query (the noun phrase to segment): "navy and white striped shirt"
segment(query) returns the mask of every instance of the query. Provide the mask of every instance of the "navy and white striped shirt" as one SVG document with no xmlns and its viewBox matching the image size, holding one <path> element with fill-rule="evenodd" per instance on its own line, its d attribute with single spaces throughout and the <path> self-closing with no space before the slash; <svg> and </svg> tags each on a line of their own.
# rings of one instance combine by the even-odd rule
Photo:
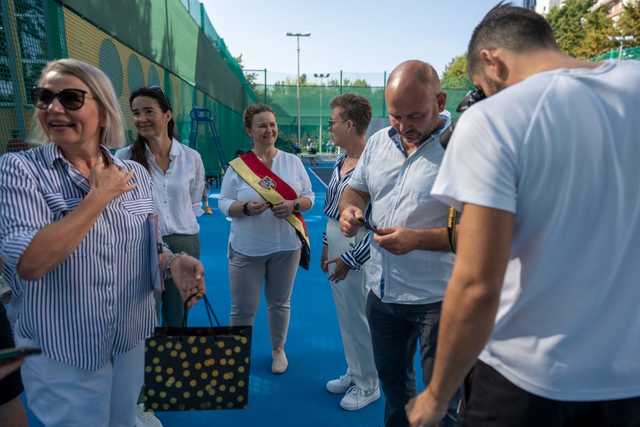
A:
<svg viewBox="0 0 640 427">
<path fill-rule="evenodd" d="M 336 161 L 331 178 L 326 192 L 324 212 L 328 217 L 337 221 L 339 220 L 339 202 L 342 194 L 349 182 L 353 169 L 340 177 L 340 170 L 347 155 L 342 155 Z M 360 270 L 361 266 L 370 258 L 370 246 L 371 234 L 370 232 L 350 250 L 342 254 L 340 257 L 352 270 Z M 326 233 L 323 233 L 323 244 L 327 246 L 327 240 Z M 367 208 L 367 216 L 371 208 Z"/>
<path fill-rule="evenodd" d="M 32 342 L 41 347 L 47 357 L 85 370 L 98 370 L 115 355 L 131 350 L 152 333 L 155 325 L 154 300 L 152 290 L 149 239 L 146 221 L 153 209 L 151 177 L 139 163 L 119 160 L 108 154 L 112 162 L 126 170 L 134 170 L 135 188 L 110 202 L 73 253 L 55 268 L 40 279 L 32 281 L 21 279 L 17 273 L 17 266 L 22 255 L 38 232 L 44 227 L 59 220 L 74 209 L 90 190 L 89 182 L 62 154 L 53 143 L 24 152 L 7 154 L 0 158 L 0 255 L 4 261 L 4 274 L 14 293 L 13 300 L 17 308 L 16 338 Z"/>
</svg>

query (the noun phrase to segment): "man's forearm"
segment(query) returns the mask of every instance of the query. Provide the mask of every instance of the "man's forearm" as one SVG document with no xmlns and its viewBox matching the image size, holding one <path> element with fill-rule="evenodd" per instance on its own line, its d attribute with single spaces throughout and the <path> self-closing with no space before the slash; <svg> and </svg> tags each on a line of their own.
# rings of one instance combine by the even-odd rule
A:
<svg viewBox="0 0 640 427">
<path fill-rule="evenodd" d="M 37 280 L 54 269 L 66 259 L 80 244 L 109 202 L 92 190 L 78 205 L 75 209 L 61 219 L 42 228 L 34 237 L 20 259 L 17 269 L 19 276 L 26 280 Z"/>
<path fill-rule="evenodd" d="M 415 249 L 419 250 L 440 251 L 446 252 L 450 251 L 447 229 L 445 226 L 440 228 L 420 229 L 415 229 L 414 231 L 416 238 L 416 245 Z"/>
<path fill-rule="evenodd" d="M 364 211 L 369 203 L 369 194 L 355 189 L 348 185 L 344 190 L 342 194 L 340 200 L 339 207 L 340 213 L 346 208 L 352 206 L 356 207 Z"/>
</svg>

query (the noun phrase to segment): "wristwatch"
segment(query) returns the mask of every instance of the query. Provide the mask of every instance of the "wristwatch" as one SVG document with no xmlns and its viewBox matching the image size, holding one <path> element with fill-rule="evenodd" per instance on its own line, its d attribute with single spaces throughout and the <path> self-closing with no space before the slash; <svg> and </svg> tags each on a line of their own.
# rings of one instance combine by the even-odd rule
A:
<svg viewBox="0 0 640 427">
<path fill-rule="evenodd" d="M 243 214 L 247 216 L 250 216 L 250 211 L 248 209 L 248 203 L 250 202 L 245 202 L 242 209 Z"/>
<path fill-rule="evenodd" d="M 293 212 L 295 213 L 299 213 L 301 209 L 301 205 L 299 201 L 296 200 L 294 203 L 294 207 Z"/>
</svg>

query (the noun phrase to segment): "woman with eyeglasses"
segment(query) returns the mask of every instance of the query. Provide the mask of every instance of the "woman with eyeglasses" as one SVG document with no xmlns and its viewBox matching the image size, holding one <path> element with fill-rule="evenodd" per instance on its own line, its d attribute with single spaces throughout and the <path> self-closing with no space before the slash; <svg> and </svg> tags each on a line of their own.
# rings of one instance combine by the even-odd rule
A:
<svg viewBox="0 0 640 427">
<path fill-rule="evenodd" d="M 27 357 L 22 366 L 22 377 L 30 409 L 45 426 L 134 426 L 136 417 L 137 401 L 144 375 L 144 339 L 152 334 L 155 324 L 153 271 L 159 268 L 148 219 L 153 210 L 151 177 L 140 164 L 112 157 L 107 147 L 117 147 L 124 142 L 124 132 L 117 98 L 108 77 L 95 67 L 74 59 L 62 59 L 47 64 L 33 93 L 33 102 L 36 108 L 34 142 L 43 143 L 35 149 L 0 156 L 0 255 L 5 264 L 3 272 L 13 291 L 12 303 L 16 311 L 15 337 L 17 346 L 40 347 L 42 355 Z M 171 273 L 186 299 L 194 303 L 204 292 L 203 268 L 200 262 L 192 257 L 164 250 L 159 256 L 160 266 Z"/>
<path fill-rule="evenodd" d="M 154 206 L 156 212 L 159 216 L 162 239 L 173 252 L 186 253 L 196 258 L 200 256 L 199 225 L 196 218 L 203 213 L 201 202 L 205 184 L 204 168 L 200 153 L 180 143 L 174 136 L 175 125 L 169 100 L 158 86 L 139 88 L 130 95 L 129 102 L 138 136 L 134 143 L 118 151 L 115 157 L 136 161 L 148 171 L 152 178 Z M 165 279 L 161 302 L 161 315 L 163 326 L 182 326 L 184 311 L 182 299 L 172 279 Z"/>
<path fill-rule="evenodd" d="M 265 291 L 272 346 L 272 373 L 281 374 L 287 370 L 288 364 L 284 348 L 287 336 L 290 314 L 290 301 L 296 273 L 304 250 L 309 244 L 301 212 L 311 209 L 314 199 L 310 180 L 301 161 L 296 155 L 281 151 L 275 147 L 278 131 L 275 115 L 270 107 L 260 104 L 253 104 L 246 109 L 243 116 L 246 131 L 252 140 L 252 150 L 232 160 L 222 181 L 219 203 L 220 211 L 232 219 L 228 249 L 228 264 L 231 295 L 231 325 L 252 325 L 256 314 L 263 282 L 265 282 Z"/>
</svg>

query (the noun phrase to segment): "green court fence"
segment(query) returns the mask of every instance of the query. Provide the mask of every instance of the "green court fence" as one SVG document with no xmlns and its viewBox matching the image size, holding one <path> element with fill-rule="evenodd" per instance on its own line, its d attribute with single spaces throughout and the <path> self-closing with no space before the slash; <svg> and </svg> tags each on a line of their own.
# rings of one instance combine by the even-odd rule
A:
<svg viewBox="0 0 640 427">
<path fill-rule="evenodd" d="M 247 149 L 249 142 L 242 125 L 242 112 L 247 105 L 255 101 L 255 93 L 245 78 L 244 74 L 209 20 L 202 4 L 195 0 L 156 0 L 150 1 L 116 0 L 0 0 L 0 153 L 23 148 L 28 139 L 33 110 L 28 94 L 37 81 L 41 70 L 48 60 L 66 57 L 77 58 L 101 68 L 111 79 L 126 119 L 128 137 L 133 140 L 135 133 L 128 103 L 129 94 L 142 85 L 160 85 L 172 102 L 179 140 L 187 143 L 191 123 L 189 113 L 193 107 L 205 107 L 213 112 L 227 160 L 239 149 Z M 200 132 L 196 144 L 203 157 L 207 175 L 219 175 L 217 156 L 208 132 Z"/>
<path fill-rule="evenodd" d="M 128 104 L 129 93 L 142 85 L 160 85 L 172 101 L 177 132 L 181 141 L 187 142 L 191 128 L 190 112 L 193 107 L 203 107 L 212 110 L 227 160 L 239 149 L 246 150 L 251 144 L 243 129 L 242 112 L 247 105 L 256 101 L 270 104 L 276 113 L 280 129 L 279 147 L 293 151 L 297 142 L 297 114 L 296 77 L 265 70 L 242 70 L 209 20 L 202 4 L 196 0 L 42 0 L 0 0 L 0 153 L 25 148 L 34 111 L 28 95 L 37 81 L 40 71 L 49 59 L 74 57 L 98 66 L 111 78 L 126 119 L 128 138 L 133 141 L 135 133 Z M 331 149 L 326 122 L 330 114 L 329 101 L 339 94 L 352 92 L 365 96 L 372 106 L 374 128 L 383 126 L 388 122 L 384 96 L 387 73 L 347 73 L 340 71 L 301 78 L 300 101 L 302 148 Z M 216 175 L 220 173 L 217 155 L 208 130 L 202 129 L 197 138 L 197 148 L 202 154 L 207 174 Z M 447 94 L 447 109 L 457 118 L 455 108 L 469 88 L 443 88 Z M 640 59 L 640 46 L 622 50 L 622 59 Z M 599 56 L 596 60 L 618 58 L 619 49 Z"/>
<path fill-rule="evenodd" d="M 594 60 L 599 61 L 610 59 L 616 59 L 620 56 L 624 60 L 629 59 L 640 60 L 640 46 L 635 46 L 637 47 L 633 47 L 622 49 L 622 55 L 620 49 L 615 49 L 601 55 L 597 56 Z"/>
<path fill-rule="evenodd" d="M 387 125 L 387 113 L 384 96 L 385 92 L 386 73 L 381 73 L 377 76 L 369 74 L 369 80 L 360 79 L 359 85 L 347 84 L 340 84 L 340 81 L 354 82 L 354 79 L 335 79 L 328 84 L 311 81 L 300 87 L 301 145 L 303 150 L 319 150 L 321 145 L 323 152 L 332 150 L 328 130 L 328 120 L 331 112 L 330 101 L 338 95 L 349 92 L 363 96 L 369 100 L 372 108 L 372 129 Z M 271 105 L 277 117 L 280 135 L 285 141 L 297 142 L 297 89 L 295 83 L 291 84 L 289 78 L 285 83 L 277 82 L 273 84 L 255 84 L 256 100 Z M 455 89 L 443 88 L 447 95 L 446 109 L 450 112 L 455 120 L 458 116 L 455 108 L 470 88 Z M 385 82 L 378 86 L 365 86 L 364 83 L 370 81 Z M 256 74 L 264 79 L 264 72 Z M 335 73 L 336 75 L 344 77 L 345 73 Z"/>
</svg>

